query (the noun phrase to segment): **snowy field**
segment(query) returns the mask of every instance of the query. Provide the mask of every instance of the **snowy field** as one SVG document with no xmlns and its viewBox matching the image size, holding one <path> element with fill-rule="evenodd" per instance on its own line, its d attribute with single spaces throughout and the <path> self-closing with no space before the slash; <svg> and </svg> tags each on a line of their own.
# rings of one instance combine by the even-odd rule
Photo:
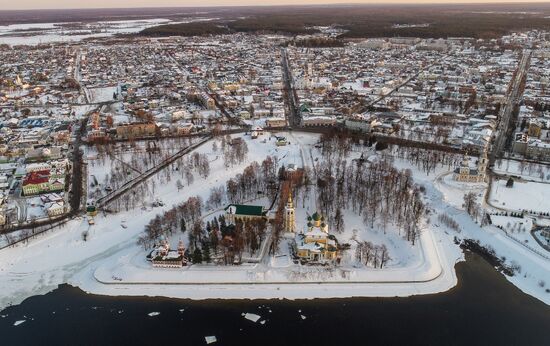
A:
<svg viewBox="0 0 550 346">
<path fill-rule="evenodd" d="M 422 225 L 420 240 L 415 247 L 410 247 L 390 225 L 385 235 L 380 228 L 368 229 L 358 217 L 346 213 L 346 232 L 337 235 L 342 242 L 348 242 L 354 235 L 377 242 L 385 241 L 392 259 L 384 269 L 356 268 L 350 258 L 341 268 L 307 267 L 293 264 L 283 249 L 280 256 L 265 262 L 231 267 L 216 267 L 209 265 L 195 265 L 182 269 L 154 269 L 144 259 L 146 252 L 135 243 L 145 226 L 153 217 L 192 196 L 200 196 L 206 201 L 211 187 L 222 185 L 230 178 L 241 172 L 252 161 L 260 162 L 268 155 L 277 156 L 282 164 L 312 165 L 319 155 L 314 146 L 319 137 L 313 133 L 281 133 L 288 138 L 290 145 L 279 147 L 275 146 L 275 138 L 265 135 L 255 140 L 245 137 L 249 151 L 246 162 L 225 168 L 220 148 L 215 152 L 211 140 L 195 150 L 207 156 L 210 163 L 211 173 L 206 179 L 195 174 L 195 180 L 178 192 L 175 178 L 167 179 L 166 172 L 161 171 L 151 178 L 156 184 L 156 193 L 165 203 L 164 207 L 132 209 L 115 214 L 97 215 L 95 226 L 89 226 L 85 219 L 74 219 L 64 226 L 24 245 L 0 251 L 0 308 L 17 303 L 30 296 L 45 293 L 66 282 L 92 293 L 111 295 L 139 295 L 162 296 L 198 299 L 215 298 L 312 298 L 378 296 L 406 296 L 442 292 L 454 287 L 457 282 L 454 265 L 463 258 L 462 252 L 454 243 L 454 237 L 478 239 L 484 245 L 491 245 L 499 256 L 505 256 L 507 262 L 514 261 L 521 265 L 521 275 L 506 277 L 524 291 L 550 305 L 550 296 L 539 285 L 540 280 L 549 276 L 549 262 L 506 236 L 492 225 L 481 229 L 458 205 L 464 192 L 461 186 L 450 188 L 437 181 L 448 172 L 448 167 L 440 167 L 428 175 L 406 161 L 396 159 L 393 164 L 400 169 L 412 169 L 414 181 L 425 187 L 429 213 Z M 297 227 L 303 227 L 305 213 L 314 209 L 310 201 L 296 199 Z M 447 214 L 460 224 L 461 232 L 451 230 L 437 221 L 438 214 Z M 364 148 L 352 152 L 351 156 L 358 157 L 363 151 L 374 161 L 379 154 Z M 82 232 L 89 232 L 87 241 L 83 241 Z"/>
<path fill-rule="evenodd" d="M 136 33 L 147 28 L 162 24 L 174 24 L 201 21 L 215 20 L 217 18 L 196 18 L 189 20 L 177 21 L 161 18 L 153 19 L 124 20 L 95 22 L 83 24 L 79 27 L 72 28 L 62 25 L 66 24 L 78 24 L 76 23 L 40 23 L 24 24 L 0 25 L 0 44 L 17 45 L 33 45 L 46 44 L 54 42 L 75 42 L 91 38 L 99 38 L 108 37 L 118 34 L 123 34 Z M 23 29 L 25 34 L 33 34 L 31 35 L 23 35 L 19 34 Z"/>
<path fill-rule="evenodd" d="M 113 101 L 114 99 L 113 95 L 121 93 L 118 86 L 108 86 L 110 87 L 92 88 L 88 88 L 88 98 L 90 103 L 97 103 Z"/>
<path fill-rule="evenodd" d="M 114 189 L 137 177 L 160 162 L 165 158 L 170 156 L 192 144 L 199 140 L 195 137 L 188 138 L 172 138 L 161 141 L 140 141 L 136 142 L 132 145 L 122 143 L 118 143 L 108 152 L 104 150 L 99 151 L 96 147 L 86 146 L 84 147 L 88 176 L 88 197 L 97 199 L 107 194 L 106 188 Z M 149 145 L 151 147 L 156 146 L 158 151 L 149 153 L 147 149 Z"/>
<path fill-rule="evenodd" d="M 443 193 L 444 199 L 447 203 L 457 208 L 461 208 L 464 203 L 464 195 L 471 192 L 476 194 L 478 202 L 482 201 L 487 185 L 486 183 L 467 183 L 455 181 L 453 178 L 453 174 L 449 172 L 439 175 L 435 182 L 439 190 Z"/>
<path fill-rule="evenodd" d="M 493 183 L 490 197 L 490 201 L 493 206 L 501 208 L 505 210 L 518 211 L 524 210 L 536 212 L 550 212 L 550 184 L 530 182 L 520 181 L 515 181 L 512 188 L 506 187 L 506 180 L 498 180 Z"/>
<path fill-rule="evenodd" d="M 170 22 L 168 19 L 152 19 L 150 20 L 135 20 L 107 21 L 95 23 L 90 23 L 82 28 L 73 29 L 79 33 L 73 33 L 70 28 L 63 28 L 62 25 L 67 23 L 48 23 L 26 24 L 15 24 L 4 26 L 0 26 L 0 44 L 17 45 L 31 45 L 44 44 L 52 42 L 59 42 L 78 41 L 89 38 L 95 38 L 106 37 L 121 33 L 135 33 L 149 27 Z M 31 36 L 16 36 L 22 30 L 35 34 Z M 91 29 L 102 28 L 103 30 L 98 33 L 92 33 Z"/>
</svg>

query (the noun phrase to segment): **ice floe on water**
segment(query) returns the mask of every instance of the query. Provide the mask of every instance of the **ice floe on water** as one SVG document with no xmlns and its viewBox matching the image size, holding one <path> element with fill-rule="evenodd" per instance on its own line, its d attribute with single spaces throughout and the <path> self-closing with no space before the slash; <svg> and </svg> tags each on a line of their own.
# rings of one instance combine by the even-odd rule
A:
<svg viewBox="0 0 550 346">
<path fill-rule="evenodd" d="M 244 318 L 249 320 L 255 323 L 262 317 L 256 314 L 250 313 L 245 313 L 247 314 L 243 314 L 243 316 Z"/>
<path fill-rule="evenodd" d="M 160 315 L 160 312 L 152 312 L 148 314 L 148 316 L 153 317 Z"/>
<path fill-rule="evenodd" d="M 216 336 L 205 336 L 206 345 L 207 344 L 209 344 L 217 342 L 217 340 Z"/>
</svg>

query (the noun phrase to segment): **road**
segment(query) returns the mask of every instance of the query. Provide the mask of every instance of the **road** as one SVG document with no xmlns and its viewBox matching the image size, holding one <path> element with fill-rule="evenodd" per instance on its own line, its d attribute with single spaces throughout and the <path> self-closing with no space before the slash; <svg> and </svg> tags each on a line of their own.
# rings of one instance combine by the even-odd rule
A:
<svg viewBox="0 0 550 346">
<path fill-rule="evenodd" d="M 294 83 L 291 71 L 286 48 L 281 48 L 281 54 L 282 58 L 281 63 L 283 69 L 284 89 L 284 94 L 287 105 L 289 110 L 289 114 L 288 119 L 290 129 L 291 128 L 299 127 L 301 124 L 301 117 L 300 112 L 298 108 L 299 103 L 296 91 L 294 87 Z"/>
<path fill-rule="evenodd" d="M 496 158 L 500 157 L 504 151 L 506 142 L 509 137 L 514 134 L 509 131 L 513 131 L 514 125 L 512 124 L 514 120 L 513 117 L 514 108 L 519 104 L 523 91 L 521 88 L 522 81 L 526 75 L 529 66 L 531 54 L 531 50 L 524 50 L 520 62 L 508 93 L 506 101 L 501 110 L 499 117 L 499 121 L 496 132 L 496 136 L 492 145 L 492 149 L 489 155 L 489 168 L 494 165 Z"/>
<path fill-rule="evenodd" d="M 78 84 L 83 92 L 87 105 L 90 101 L 89 92 L 87 88 L 81 84 L 81 80 L 82 78 L 80 70 L 81 56 L 81 49 L 79 45 L 76 52 L 75 60 L 74 77 L 74 79 Z"/>
</svg>

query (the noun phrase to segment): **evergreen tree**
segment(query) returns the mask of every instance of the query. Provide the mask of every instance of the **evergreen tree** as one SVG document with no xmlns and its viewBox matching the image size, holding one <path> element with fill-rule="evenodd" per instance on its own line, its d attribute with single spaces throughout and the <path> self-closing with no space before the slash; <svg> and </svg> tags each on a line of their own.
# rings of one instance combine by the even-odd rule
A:
<svg viewBox="0 0 550 346">
<path fill-rule="evenodd" d="M 514 183 L 514 181 L 512 177 L 510 177 L 507 182 L 506 185 L 506 187 L 511 188 L 513 187 Z"/>
<path fill-rule="evenodd" d="M 200 249 L 201 248 L 196 247 L 193 254 L 192 261 L 194 264 L 198 264 L 202 263 L 203 259 L 202 252 Z"/>
<path fill-rule="evenodd" d="M 209 236 L 211 245 L 215 252 L 216 251 L 217 251 L 218 244 L 220 240 L 219 239 L 218 234 L 218 230 L 215 229 L 211 231 Z"/>
<path fill-rule="evenodd" d="M 207 263 L 210 263 L 211 261 L 210 250 L 210 246 L 208 242 L 205 242 L 203 245 L 202 258 L 203 261 Z"/>
</svg>

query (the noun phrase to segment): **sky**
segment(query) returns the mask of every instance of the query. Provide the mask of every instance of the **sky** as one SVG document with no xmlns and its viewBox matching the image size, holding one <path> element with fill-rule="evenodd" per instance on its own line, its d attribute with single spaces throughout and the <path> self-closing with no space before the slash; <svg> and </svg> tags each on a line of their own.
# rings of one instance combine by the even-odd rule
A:
<svg viewBox="0 0 550 346">
<path fill-rule="evenodd" d="M 549 0 L 461 0 L 457 1 L 439 0 L 203 0 L 199 1 L 195 0 L 95 0 L 87 2 L 83 2 L 72 0 L 0 0 L 0 10 L 29 9 L 51 9 L 74 8 L 124 8 L 147 7 L 170 7 L 189 6 L 193 7 L 208 6 L 263 5 L 278 5 L 321 4 L 350 3 L 463 3 L 482 2 L 487 3 L 510 2 L 546 2 Z"/>
</svg>

